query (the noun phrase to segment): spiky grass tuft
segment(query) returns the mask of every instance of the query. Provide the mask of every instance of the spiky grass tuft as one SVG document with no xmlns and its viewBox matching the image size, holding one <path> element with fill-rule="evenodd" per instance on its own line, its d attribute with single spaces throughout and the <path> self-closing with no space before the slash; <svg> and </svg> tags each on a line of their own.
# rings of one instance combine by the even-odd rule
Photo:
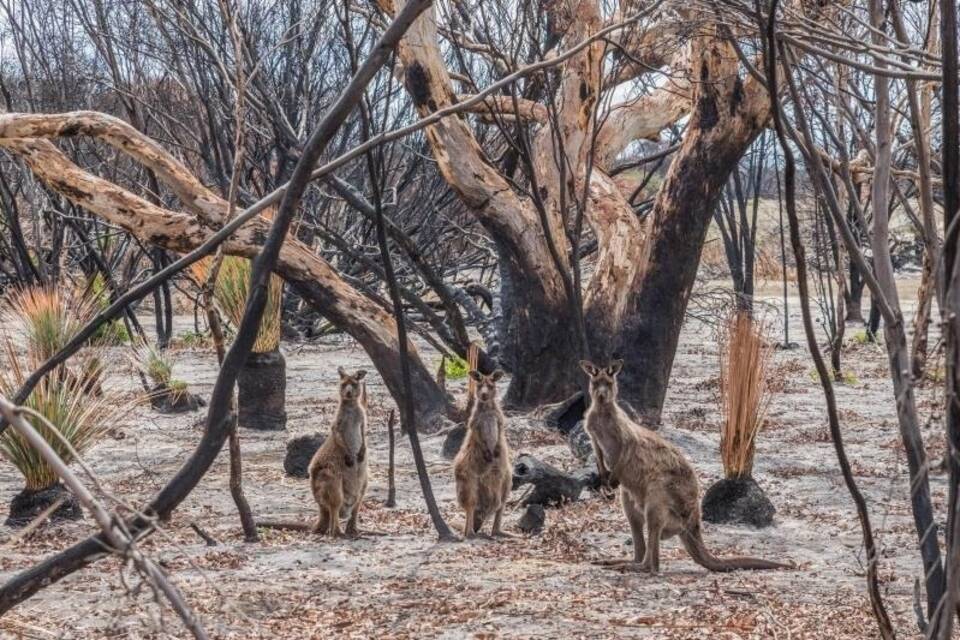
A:
<svg viewBox="0 0 960 640">
<path fill-rule="evenodd" d="M 214 298 L 218 308 L 234 327 L 238 327 L 241 322 L 248 294 L 252 265 L 249 259 L 233 256 L 225 256 L 221 264 L 214 290 Z M 272 275 L 269 281 L 267 303 L 253 350 L 258 353 L 264 353 L 276 350 L 279 346 L 282 334 L 281 313 L 282 291 L 282 281 L 277 275 Z M 195 263 L 191 269 L 195 279 L 202 284 L 207 280 L 212 261 L 208 258 Z"/>
<path fill-rule="evenodd" d="M 721 338 L 720 361 L 720 393 L 723 422 L 721 429 L 721 454 L 726 478 L 749 477 L 752 473 L 755 450 L 755 438 L 762 425 L 770 397 L 766 379 L 766 375 L 772 354 L 772 346 L 764 339 L 762 328 L 745 311 L 736 311 L 729 318 Z"/>
<path fill-rule="evenodd" d="M 138 354 L 141 364 L 142 369 L 147 376 L 155 385 L 167 388 L 173 379 L 173 363 L 167 352 L 159 350 L 150 345 L 147 345 L 139 350 Z"/>
<path fill-rule="evenodd" d="M 89 378 L 84 375 L 47 376 L 40 382 L 23 405 L 41 415 L 52 424 L 77 453 L 82 453 L 98 440 L 116 418 L 131 405 L 122 402 L 119 395 L 110 393 L 94 394 L 91 390 Z M 15 430 L 7 428 L 0 437 L 0 453 L 23 474 L 27 490 L 36 491 L 51 487 L 58 481 L 58 477 L 45 460 Z M 10 364 L 0 370 L 0 393 L 8 397 L 14 394 L 22 385 L 26 377 L 11 343 L 7 341 L 6 350 Z M 74 461 L 72 452 L 42 421 L 28 414 L 27 418 L 66 463 Z M 99 378 L 99 370 L 91 375 Z"/>
<path fill-rule="evenodd" d="M 49 286 L 28 287 L 14 291 L 10 296 L 5 311 L 8 326 L 18 327 L 28 350 L 32 357 L 42 362 L 58 352 L 92 318 L 96 311 L 95 297 L 88 295 L 67 293 L 57 288 Z"/>
</svg>

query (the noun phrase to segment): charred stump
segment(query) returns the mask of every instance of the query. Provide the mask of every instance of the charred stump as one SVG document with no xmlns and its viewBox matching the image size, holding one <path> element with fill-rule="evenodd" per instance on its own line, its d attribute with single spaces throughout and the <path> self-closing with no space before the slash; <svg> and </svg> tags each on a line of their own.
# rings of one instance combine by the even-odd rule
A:
<svg viewBox="0 0 960 640">
<path fill-rule="evenodd" d="M 24 489 L 13 497 L 10 503 L 8 517 L 4 523 L 9 527 L 22 527 L 27 525 L 58 501 L 62 503 L 49 515 L 50 521 L 59 521 L 78 520 L 82 518 L 82 511 L 78 501 L 66 487 L 59 482 L 50 487 L 38 490 Z"/>
<path fill-rule="evenodd" d="M 584 422 L 581 419 L 566 435 L 567 443 L 575 458 L 582 463 L 587 463 L 594 454 L 592 441 L 584 426 Z"/>
<path fill-rule="evenodd" d="M 566 435 L 581 423 L 587 408 L 587 401 L 583 391 L 578 391 L 562 401 L 546 408 L 544 415 L 544 421 L 547 426 L 557 430 Z"/>
<path fill-rule="evenodd" d="M 574 473 L 566 473 L 528 454 L 520 454 L 514 463 L 512 486 L 513 491 L 529 483 L 534 488 L 523 500 L 522 505 L 560 506 L 566 503 L 578 500 L 584 488 L 593 488 L 599 485 L 596 469 L 588 467 Z"/>
<path fill-rule="evenodd" d="M 151 406 L 157 411 L 164 414 L 176 414 L 195 411 L 206 404 L 201 397 L 191 393 L 186 389 L 175 388 L 165 385 L 157 385 L 150 390 L 149 395 Z"/>
<path fill-rule="evenodd" d="M 542 532 L 545 525 L 546 513 L 544 507 L 539 504 L 530 504 L 519 520 L 517 524 L 518 529 L 523 533 L 536 535 Z"/>
<path fill-rule="evenodd" d="M 776 510 L 762 489 L 751 476 L 738 478 L 724 478 L 713 484 L 705 493 L 702 500 L 702 516 L 705 521 L 720 524 L 745 524 L 760 528 L 771 526 Z"/>
<path fill-rule="evenodd" d="M 453 460 L 461 448 L 466 436 L 466 426 L 461 424 L 454 427 L 448 431 L 444 439 L 441 450 L 441 454 L 445 460 Z"/>
<path fill-rule="evenodd" d="M 282 430 L 286 428 L 285 394 L 286 384 L 286 372 L 285 359 L 279 350 L 262 353 L 251 352 L 240 371 L 238 377 L 238 407 L 240 427 L 264 431 Z"/>
</svg>

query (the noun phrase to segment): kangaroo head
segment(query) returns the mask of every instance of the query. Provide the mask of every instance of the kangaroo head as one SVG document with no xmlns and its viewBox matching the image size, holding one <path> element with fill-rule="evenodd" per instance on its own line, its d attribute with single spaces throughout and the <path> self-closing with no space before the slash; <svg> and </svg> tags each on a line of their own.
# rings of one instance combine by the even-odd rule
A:
<svg viewBox="0 0 960 640">
<path fill-rule="evenodd" d="M 339 392 L 341 400 L 345 402 L 354 402 L 361 398 L 363 390 L 363 386 L 362 381 L 366 374 L 365 370 L 359 370 L 354 374 L 350 374 L 342 367 L 338 367 L 338 371 L 340 378 L 340 383 Z"/>
<path fill-rule="evenodd" d="M 623 359 L 613 360 L 607 367 L 600 367 L 589 361 L 585 360 L 580 360 L 580 366 L 589 377 L 589 391 L 592 401 L 600 403 L 614 402 L 618 394 L 618 390 L 616 377 L 623 367 Z"/>
<path fill-rule="evenodd" d="M 495 401 L 497 397 L 496 383 L 503 376 L 503 372 L 498 369 L 487 376 L 476 370 L 471 370 L 468 375 L 477 383 L 476 390 L 476 399 L 478 403 L 485 404 Z"/>
</svg>

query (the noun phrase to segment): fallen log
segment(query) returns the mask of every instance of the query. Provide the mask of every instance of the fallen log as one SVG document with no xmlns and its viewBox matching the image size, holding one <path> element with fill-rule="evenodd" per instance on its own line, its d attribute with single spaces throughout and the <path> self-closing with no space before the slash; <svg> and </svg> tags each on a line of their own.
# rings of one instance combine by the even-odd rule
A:
<svg viewBox="0 0 960 640">
<path fill-rule="evenodd" d="M 558 506 L 578 500 L 584 488 L 599 489 L 599 477 L 596 470 L 596 465 L 586 466 L 573 473 L 565 472 L 528 454 L 520 454 L 514 463 L 512 488 L 515 490 L 527 484 L 532 485 L 533 489 L 523 500 L 522 505 L 527 506 L 537 504 L 545 506 Z"/>
</svg>

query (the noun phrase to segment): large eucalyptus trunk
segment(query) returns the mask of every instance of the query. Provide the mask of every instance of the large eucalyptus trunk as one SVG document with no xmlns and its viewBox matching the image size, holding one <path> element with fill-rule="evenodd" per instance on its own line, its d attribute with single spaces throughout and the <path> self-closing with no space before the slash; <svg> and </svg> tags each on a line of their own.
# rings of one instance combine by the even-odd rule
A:
<svg viewBox="0 0 960 640">
<path fill-rule="evenodd" d="M 755 105 L 748 106 L 738 79 L 723 76 L 709 64 L 705 54 L 699 71 L 704 83 L 682 145 L 658 194 L 654 207 L 642 275 L 632 292 L 631 306 L 623 321 L 621 331 L 608 345 L 626 360 L 620 379 L 621 398 L 650 425 L 659 423 L 680 332 L 698 268 L 700 256 L 713 211 L 717 205 L 724 186 L 739 160 L 762 129 L 766 116 L 766 108 L 754 113 Z M 723 87 L 724 80 L 732 85 L 728 90 Z"/>
<path fill-rule="evenodd" d="M 491 165 L 464 118 L 446 118 L 425 130 L 439 170 L 497 245 L 504 275 L 502 355 L 513 375 L 506 399 L 512 407 L 525 408 L 566 398 L 583 384 L 577 361 L 585 357 L 601 362 L 620 356 L 628 361 L 621 378 L 621 404 L 652 425 L 658 422 L 679 336 L 708 224 L 725 181 L 765 123 L 770 104 L 758 82 L 739 78 L 737 52 L 708 26 L 700 29 L 674 63 L 679 79 L 662 91 L 614 109 L 597 131 L 596 111 L 604 85 L 604 41 L 590 39 L 605 23 L 597 2 L 567 0 L 551 8 L 569 20 L 560 48 L 577 48 L 558 69 L 559 82 L 550 110 L 538 103 L 489 100 L 483 109 L 540 122 L 531 137 L 521 140 L 527 192 L 523 193 Z M 694 110 L 681 147 L 646 222 L 641 222 L 627 197 L 605 171 L 622 150 L 639 138 L 656 138 L 660 130 L 690 111 Z M 439 47 L 435 12 L 428 10 L 406 34 L 399 49 L 406 88 L 423 118 L 463 100 L 454 91 Z M 581 294 L 572 257 L 579 221 L 589 226 L 598 246 Z M 661 55 L 637 51 L 655 67 L 666 64 Z M 388 12 L 403 3 L 380 2 Z M 554 112 L 554 122 L 537 113 Z"/>
</svg>

